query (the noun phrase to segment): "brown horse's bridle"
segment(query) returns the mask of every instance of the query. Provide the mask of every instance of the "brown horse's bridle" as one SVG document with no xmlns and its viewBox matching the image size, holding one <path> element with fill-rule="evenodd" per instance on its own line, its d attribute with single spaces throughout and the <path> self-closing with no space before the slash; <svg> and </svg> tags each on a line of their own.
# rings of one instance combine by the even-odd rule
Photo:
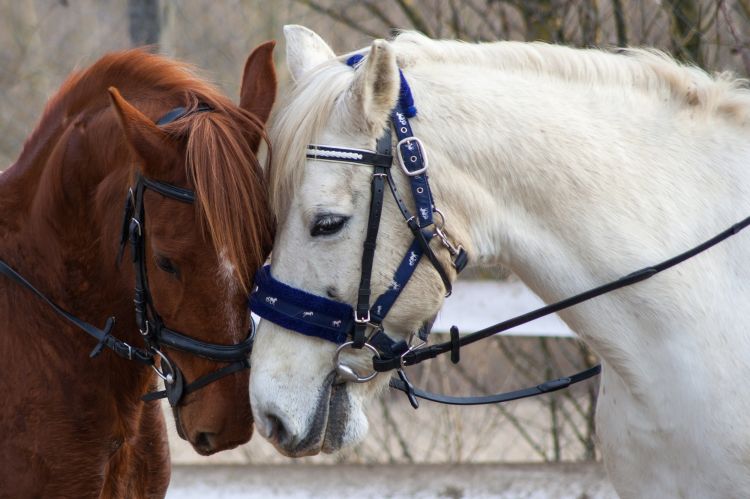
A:
<svg viewBox="0 0 750 499">
<path fill-rule="evenodd" d="M 78 318 L 61 308 L 0 258 L 0 273 L 31 291 L 58 314 L 99 341 L 90 354 L 93 359 L 106 347 L 122 358 L 139 362 L 152 367 L 164 382 L 165 390 L 148 393 L 141 398 L 145 401 L 167 398 L 172 407 L 177 406 L 184 396 L 200 389 L 221 378 L 250 367 L 248 357 L 253 345 L 255 326 L 251 317 L 251 328 L 245 340 L 238 344 L 226 345 L 205 342 L 190 337 L 167 327 L 154 307 L 147 277 L 146 264 L 144 191 L 149 189 L 165 197 L 184 203 L 195 203 L 195 195 L 193 191 L 145 177 L 138 173 L 135 186 L 129 189 L 126 201 L 118 263 L 122 257 L 125 247 L 129 241 L 135 272 L 135 307 L 136 323 L 145 343 L 145 348 L 135 347 L 111 335 L 115 317 L 108 318 L 102 330 Z M 182 351 L 210 360 L 229 364 L 186 384 L 182 373 L 175 363 L 162 350 L 162 346 Z M 157 121 L 156 125 L 163 125 L 197 112 L 207 112 L 212 110 L 207 104 L 200 104 L 193 109 L 177 107 Z M 155 362 L 157 356 L 160 360 L 158 368 Z"/>
</svg>

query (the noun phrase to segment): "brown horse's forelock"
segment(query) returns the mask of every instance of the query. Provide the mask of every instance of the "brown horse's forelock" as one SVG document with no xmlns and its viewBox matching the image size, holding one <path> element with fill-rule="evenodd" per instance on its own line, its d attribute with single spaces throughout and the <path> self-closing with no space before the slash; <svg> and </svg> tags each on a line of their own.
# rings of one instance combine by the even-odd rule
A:
<svg viewBox="0 0 750 499">
<path fill-rule="evenodd" d="M 234 268 L 239 284 L 244 291 L 249 291 L 251 278 L 270 252 L 273 238 L 273 218 L 269 207 L 266 178 L 251 145 L 264 139 L 268 147 L 268 160 L 270 161 L 271 148 L 262 121 L 251 113 L 231 105 L 227 106 L 210 98 L 201 98 L 215 110 L 205 113 L 196 113 L 174 124 L 183 130 L 166 129 L 187 137 L 186 156 L 187 177 L 194 185 L 200 222 L 217 253 L 227 259 Z"/>
</svg>

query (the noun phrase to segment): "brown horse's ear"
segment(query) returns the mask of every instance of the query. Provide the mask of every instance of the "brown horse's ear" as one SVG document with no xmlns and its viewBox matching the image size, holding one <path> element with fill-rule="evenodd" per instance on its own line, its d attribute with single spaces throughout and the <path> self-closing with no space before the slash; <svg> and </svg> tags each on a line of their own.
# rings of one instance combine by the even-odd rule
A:
<svg viewBox="0 0 750 499">
<path fill-rule="evenodd" d="M 154 122 L 125 100 L 115 87 L 108 88 L 111 102 L 115 110 L 127 141 L 133 150 L 143 162 L 142 167 L 144 174 L 151 176 L 156 176 L 166 168 L 171 167 L 177 158 L 176 149 L 169 138 Z"/>
<path fill-rule="evenodd" d="M 255 48 L 248 58 L 244 69 L 240 94 L 240 107 L 254 114 L 265 123 L 269 116 L 276 97 L 277 87 L 277 78 L 273 61 L 273 52 L 276 42 L 272 40 L 266 42 Z"/>
</svg>

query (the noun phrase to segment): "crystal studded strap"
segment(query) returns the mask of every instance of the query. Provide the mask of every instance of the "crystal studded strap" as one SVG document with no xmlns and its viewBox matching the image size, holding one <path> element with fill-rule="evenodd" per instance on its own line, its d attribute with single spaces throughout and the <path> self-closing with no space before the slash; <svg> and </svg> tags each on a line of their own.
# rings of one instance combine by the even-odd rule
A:
<svg viewBox="0 0 750 499">
<path fill-rule="evenodd" d="M 390 168 L 393 158 L 390 154 L 384 154 L 377 152 L 357 149 L 341 148 L 315 144 L 310 144 L 306 152 L 306 158 L 321 161 L 338 162 L 387 168 Z"/>
</svg>

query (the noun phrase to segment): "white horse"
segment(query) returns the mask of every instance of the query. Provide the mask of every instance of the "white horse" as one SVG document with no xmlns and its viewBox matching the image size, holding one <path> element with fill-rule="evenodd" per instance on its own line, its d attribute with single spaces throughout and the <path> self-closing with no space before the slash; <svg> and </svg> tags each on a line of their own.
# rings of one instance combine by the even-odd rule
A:
<svg viewBox="0 0 750 499">
<path fill-rule="evenodd" d="M 466 248 L 474 265 L 505 264 L 548 303 L 682 252 L 750 214 L 750 94 L 728 76 L 713 77 L 653 52 L 632 49 L 620 54 L 532 43 L 502 42 L 476 45 L 452 41 L 435 41 L 415 33 L 403 33 L 392 41 L 374 40 L 357 70 L 345 65 L 317 34 L 300 26 L 286 26 L 288 64 L 296 85 L 277 113 L 271 131 L 274 153 L 270 187 L 279 224 L 273 255 L 274 278 L 306 291 L 353 304 L 356 298 L 370 197 L 371 168 L 304 159 L 308 143 L 373 150 L 397 99 L 400 67 L 412 89 L 418 113 L 411 123 L 430 156 L 429 173 L 436 205 L 445 213 L 449 233 Z M 604 361 L 596 420 L 600 449 L 613 484 L 621 497 L 747 497 L 750 493 L 750 373 L 750 236 L 742 234 L 648 281 L 606 295 L 564 312 L 561 316 Z M 261 322 L 252 356 L 251 401 L 258 430 L 288 456 L 331 452 L 361 440 L 368 429 L 364 405 L 387 385 L 388 375 L 363 384 L 334 384 L 334 344 Z M 405 338 L 441 309 L 444 287 L 432 266 L 422 261 L 383 325 L 392 338 Z M 412 236 L 387 193 L 373 273 L 373 294 L 384 291 Z M 401 192 L 409 192 L 403 172 L 393 167 Z M 370 353 L 358 353 L 359 369 L 368 370 Z M 434 249 L 447 264 L 449 253 L 434 240 Z"/>
</svg>

